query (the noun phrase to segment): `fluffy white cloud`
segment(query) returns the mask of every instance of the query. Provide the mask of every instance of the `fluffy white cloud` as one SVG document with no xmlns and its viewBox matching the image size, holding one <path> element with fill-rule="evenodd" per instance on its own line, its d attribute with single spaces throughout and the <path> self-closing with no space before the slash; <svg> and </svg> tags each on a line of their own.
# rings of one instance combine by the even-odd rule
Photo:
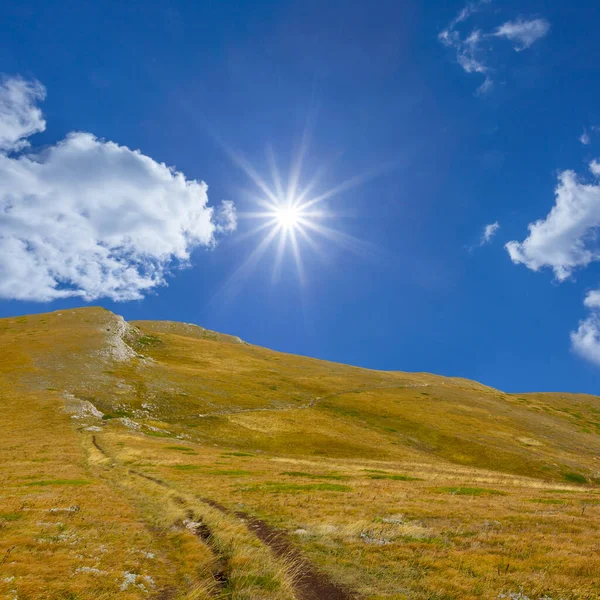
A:
<svg viewBox="0 0 600 600">
<path fill-rule="evenodd" d="M 592 262 L 600 260 L 600 249 L 597 236 L 600 225 L 600 182 L 586 183 L 581 181 L 573 171 L 564 171 L 559 176 L 559 183 L 556 189 L 555 204 L 546 218 L 537 221 L 529 225 L 529 236 L 522 242 L 512 241 L 505 245 L 513 262 L 523 264 L 535 271 L 545 267 L 552 269 L 558 282 L 567 279 L 576 269 L 585 267 Z M 581 357 L 600 365 L 600 289 L 589 292 L 583 303 L 590 311 L 589 315 L 579 323 L 578 329 L 570 334 L 572 348 Z M 591 173 L 600 177 L 600 163 L 593 161 L 589 164 Z"/>
<path fill-rule="evenodd" d="M 577 354 L 593 363 L 600 365 L 600 289 L 589 292 L 584 300 L 584 304 L 590 311 L 589 316 L 580 322 L 577 330 L 571 333 L 571 341 L 573 349 Z"/>
<path fill-rule="evenodd" d="M 500 26 L 493 35 L 497 37 L 504 37 L 513 42 L 515 50 L 520 51 L 530 47 L 534 42 L 543 37 L 550 31 L 550 24 L 547 20 L 538 18 L 538 19 L 525 20 L 521 19 L 507 22 Z"/>
<path fill-rule="evenodd" d="M 600 366 L 600 317 L 597 312 L 580 322 L 577 330 L 572 332 L 570 336 L 573 350 L 579 355 L 587 360 Z"/>
<path fill-rule="evenodd" d="M 561 173 L 556 191 L 555 205 L 545 219 L 539 220 L 529 225 L 529 236 L 522 242 L 512 241 L 505 245 L 514 263 L 520 263 L 535 271 L 545 267 L 551 268 L 559 281 L 563 281 L 571 275 L 575 269 L 586 266 L 593 261 L 600 260 L 600 249 L 597 242 L 596 232 L 600 226 L 600 183 L 586 183 L 581 181 L 573 171 L 568 170 Z M 600 175 L 600 165 L 594 160 L 590 165 L 591 172 L 596 176 Z"/>
<path fill-rule="evenodd" d="M 497 232 L 500 227 L 500 223 L 496 221 L 496 222 L 489 224 L 485 226 L 481 237 L 480 246 L 490 242 Z"/>
<path fill-rule="evenodd" d="M 24 139 L 31 135 L 45 130 L 46 124 L 40 109 L 36 106 L 36 102 L 45 98 L 46 92 L 45 88 L 38 81 L 27 81 L 21 78 L 9 78 L 5 77 L 0 80 L 0 151 L 15 151 L 26 147 L 30 144 Z"/>
<path fill-rule="evenodd" d="M 165 283 L 165 277 L 172 268 L 187 265 L 193 249 L 200 246 L 212 247 L 218 234 L 232 231 L 236 228 L 235 206 L 227 200 L 217 209 L 208 206 L 207 186 L 204 182 L 188 179 L 181 173 L 137 151 L 83 132 L 71 133 L 62 141 L 39 152 L 10 154 L 6 151 L 23 148 L 26 136 L 43 129 L 43 116 L 31 101 L 44 97 L 41 85 L 10 78 L 3 83 L 8 94 L 0 94 L 0 140 L 7 140 L 0 155 L 0 298 L 41 301 L 75 296 L 87 300 L 103 297 L 119 300 L 141 299 L 146 291 Z"/>
<path fill-rule="evenodd" d="M 600 290 L 595 290 L 588 293 L 584 301 L 585 306 L 591 309 L 600 309 Z"/>
<path fill-rule="evenodd" d="M 438 35 L 438 39 L 446 46 L 453 49 L 456 53 L 456 60 L 465 72 L 481 74 L 485 79 L 476 92 L 484 94 L 493 87 L 492 70 L 487 63 L 491 38 L 505 38 L 513 43 L 515 50 L 520 51 L 530 47 L 534 42 L 547 34 L 551 25 L 544 19 L 518 20 L 506 22 L 498 27 L 494 31 L 487 33 L 474 29 L 467 33 L 461 31 L 464 22 L 483 9 L 492 0 L 481 0 L 477 2 L 472 2 L 467 4 L 442 32 Z"/>
</svg>

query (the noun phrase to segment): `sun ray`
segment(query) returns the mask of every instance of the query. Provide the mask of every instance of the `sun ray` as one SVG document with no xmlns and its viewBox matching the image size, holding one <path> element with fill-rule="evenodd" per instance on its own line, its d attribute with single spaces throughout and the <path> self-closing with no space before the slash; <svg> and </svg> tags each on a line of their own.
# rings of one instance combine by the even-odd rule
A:
<svg viewBox="0 0 600 600">
<path fill-rule="evenodd" d="M 284 198 L 284 191 L 281 179 L 277 165 L 276 158 L 272 146 L 269 145 L 267 148 L 267 159 L 269 166 L 271 170 L 271 174 L 274 184 L 277 198 Z"/>
<path fill-rule="evenodd" d="M 305 282 L 303 264 L 298 243 L 296 236 L 296 229 L 291 229 L 289 233 L 291 245 L 293 253 L 297 271 L 299 280 L 302 286 Z"/>
<path fill-rule="evenodd" d="M 274 204 L 278 202 L 277 194 L 276 196 L 264 180 L 251 164 L 241 153 L 237 152 L 222 142 L 221 143 L 222 147 L 232 160 L 255 184 Z"/>
<path fill-rule="evenodd" d="M 268 220 L 255 227 L 254 228 L 239 235 L 234 239 L 232 243 L 238 244 L 249 238 L 253 237 L 262 231 L 269 228 L 273 226 L 273 220 Z"/>
<path fill-rule="evenodd" d="M 231 298 L 236 295 L 236 288 L 239 288 L 263 256 L 268 248 L 276 237 L 278 233 L 277 229 L 273 228 L 251 253 L 241 265 L 235 270 L 219 288 L 217 292 L 213 295 L 212 302 L 216 301 L 220 297 Z"/>
<path fill-rule="evenodd" d="M 381 175 L 395 166 L 396 166 L 396 162 L 389 162 L 361 174 L 352 177 L 317 196 L 310 199 L 304 204 L 305 208 L 312 206 L 340 194 L 341 193 L 357 187 Z"/>
<path fill-rule="evenodd" d="M 308 120 L 303 132 L 301 142 L 297 153 L 292 162 L 291 170 L 287 194 L 287 202 L 292 205 L 296 202 L 298 185 L 306 152 L 308 148 L 310 135 Z"/>
<path fill-rule="evenodd" d="M 279 242 L 277 248 L 274 267 L 273 269 L 272 280 L 274 282 L 278 280 L 280 276 L 283 259 L 285 253 L 285 249 L 287 241 L 287 233 L 285 230 L 280 232 L 279 237 Z"/>
<path fill-rule="evenodd" d="M 335 243 L 344 249 L 362 257 L 369 257 L 381 256 L 381 252 L 379 248 L 356 237 L 341 231 L 319 224 L 309 222 L 306 226 L 315 233 Z"/>
</svg>

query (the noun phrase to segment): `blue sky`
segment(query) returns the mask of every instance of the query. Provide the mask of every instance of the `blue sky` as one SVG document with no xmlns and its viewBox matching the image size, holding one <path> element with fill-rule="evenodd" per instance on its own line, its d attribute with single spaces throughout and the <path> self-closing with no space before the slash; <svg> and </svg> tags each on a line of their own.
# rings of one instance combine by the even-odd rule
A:
<svg viewBox="0 0 600 600">
<path fill-rule="evenodd" d="M 466 377 L 509 391 L 600 391 L 600 275 L 597 236 L 600 218 L 600 88 L 599 8 L 593 2 L 349 2 L 335 1 L 220 2 L 4 2 L 0 12 L 0 317 L 98 303 L 131 319 L 168 319 L 194 322 L 275 349 L 373 368 L 431 372 Z M 285 188 L 303 142 L 306 148 L 297 190 L 321 174 L 305 201 L 342 188 L 304 212 L 304 227 L 316 249 L 296 230 L 303 274 L 300 278 L 289 237 L 277 268 L 278 236 L 251 268 L 242 266 L 276 225 L 248 235 L 273 217 L 251 217 L 269 196 L 249 177 L 247 166 L 279 196 L 271 178 L 270 147 Z"/>
</svg>

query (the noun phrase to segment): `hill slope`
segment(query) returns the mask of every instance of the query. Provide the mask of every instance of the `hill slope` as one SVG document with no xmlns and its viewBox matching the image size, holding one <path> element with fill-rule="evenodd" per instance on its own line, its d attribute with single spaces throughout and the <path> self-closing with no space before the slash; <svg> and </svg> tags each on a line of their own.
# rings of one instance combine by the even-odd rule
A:
<svg viewBox="0 0 600 600">
<path fill-rule="evenodd" d="M 497 598 L 500 594 L 522 593 L 533 597 L 598 598 L 600 560 L 592 556 L 599 543 L 600 397 L 569 394 L 507 394 L 468 380 L 418 373 L 380 372 L 279 353 L 189 324 L 146 321 L 129 323 L 99 307 L 0 320 L 0 450 L 4 459 L 0 474 L 0 594 L 21 598 L 303 598 L 320 597 L 409 598 Z M 289 538 L 279 549 L 268 536 L 271 526 L 288 532 Z"/>
</svg>

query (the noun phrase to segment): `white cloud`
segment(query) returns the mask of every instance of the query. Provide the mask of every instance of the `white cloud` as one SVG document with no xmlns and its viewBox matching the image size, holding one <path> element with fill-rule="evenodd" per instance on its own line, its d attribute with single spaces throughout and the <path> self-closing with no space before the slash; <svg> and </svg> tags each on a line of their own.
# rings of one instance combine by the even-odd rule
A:
<svg viewBox="0 0 600 600">
<path fill-rule="evenodd" d="M 456 58 L 458 63 L 466 73 L 477 73 L 484 76 L 484 81 L 478 89 L 478 93 L 483 93 L 489 90 L 492 84 L 492 80 L 488 75 L 489 69 L 483 60 L 484 56 L 480 48 L 480 43 L 482 39 L 481 31 L 475 30 L 471 31 L 468 35 L 464 36 L 458 31 L 457 26 L 464 22 L 481 9 L 483 5 L 488 4 L 490 0 L 481 0 L 483 1 L 470 3 L 465 6 L 447 28 L 438 35 L 438 39 L 446 46 L 452 48 L 456 51 Z"/>
<path fill-rule="evenodd" d="M 544 19 L 539 19 L 508 21 L 489 33 L 482 32 L 478 29 L 472 29 L 468 34 L 460 31 L 466 21 L 485 7 L 492 0 L 481 0 L 477 2 L 468 3 L 450 23 L 438 36 L 441 43 L 455 51 L 458 64 L 468 73 L 476 73 L 483 76 L 484 80 L 477 90 L 480 94 L 488 91 L 493 87 L 492 68 L 488 65 L 489 45 L 490 38 L 504 38 L 514 43 L 515 50 L 520 51 L 529 47 L 537 40 L 547 34 L 550 28 L 549 22 Z"/>
<path fill-rule="evenodd" d="M 36 106 L 36 101 L 45 99 L 46 89 L 38 81 L 27 81 L 21 78 L 4 78 L 0 80 L 0 152 L 15 151 L 26 147 L 30 144 L 24 139 L 35 133 L 44 131 L 46 126 L 41 110 Z"/>
<path fill-rule="evenodd" d="M 496 221 L 496 222 L 489 224 L 485 226 L 481 238 L 480 245 L 483 245 L 489 243 L 495 235 L 500 227 L 500 223 Z"/>
<path fill-rule="evenodd" d="M 600 181 L 589 183 L 582 182 L 573 171 L 564 171 L 559 176 L 559 183 L 556 189 L 555 204 L 546 218 L 537 221 L 529 225 L 529 236 L 522 242 L 512 241 L 505 245 L 514 263 L 521 263 L 535 271 L 545 267 L 553 269 L 557 281 L 565 281 L 576 269 L 585 267 L 592 262 L 600 260 L 600 246 L 598 242 L 598 233 L 600 229 Z M 600 289 L 588 292 L 584 301 L 584 306 L 590 310 L 590 314 L 580 322 L 577 330 L 570 333 L 570 337 L 573 350 L 583 358 L 600 365 Z M 591 173 L 600 178 L 600 163 L 592 161 L 589 166 Z"/>
<path fill-rule="evenodd" d="M 588 145 L 591 143 L 591 139 L 590 134 L 586 131 L 584 130 L 581 136 L 578 138 L 580 142 L 584 145 Z"/>
<path fill-rule="evenodd" d="M 570 334 L 571 341 L 573 350 L 580 356 L 596 364 L 600 365 L 600 289 L 588 292 L 584 301 L 585 307 L 591 310 L 588 317 L 582 320 L 579 324 L 578 329 Z"/>
<path fill-rule="evenodd" d="M 512 241 L 505 245 L 514 263 L 520 263 L 535 271 L 545 267 L 551 268 L 559 281 L 563 281 L 571 275 L 575 269 L 587 266 L 591 262 L 600 260 L 600 249 L 597 242 L 597 235 L 600 224 L 600 183 L 583 183 L 573 171 L 567 170 L 559 174 L 559 183 L 555 191 L 556 197 L 555 205 L 545 219 L 539 220 L 529 225 L 529 236 L 522 242 Z M 600 175 L 600 165 L 594 161 L 590 165 L 590 169 L 594 175 Z"/>
<path fill-rule="evenodd" d="M 595 290 L 588 293 L 584 301 L 585 306 L 591 309 L 600 309 L 600 290 Z"/>
<path fill-rule="evenodd" d="M 228 200 L 223 200 L 215 214 L 214 219 L 216 226 L 217 232 L 230 233 L 236 230 L 237 226 L 237 215 L 234 203 Z"/>
<path fill-rule="evenodd" d="M 38 84 L 10 78 L 3 84 L 7 94 L 0 94 L 0 140 L 7 140 L 0 155 L 0 298 L 45 301 L 58 298 L 79 297 L 87 301 L 102 297 L 118 300 L 140 299 L 148 290 L 165 283 L 165 277 L 173 267 L 188 265 L 191 251 L 197 247 L 212 247 L 218 234 L 232 231 L 237 227 L 233 202 L 225 201 L 218 210 L 208 206 L 207 187 L 204 182 L 188 179 L 181 173 L 137 151 L 83 132 L 70 133 L 64 140 L 41 151 L 8 155 L 6 151 L 24 147 L 26 137 L 44 128 L 42 114 L 31 102 L 43 98 L 43 88 Z"/>
<path fill-rule="evenodd" d="M 515 50 L 521 51 L 530 47 L 534 42 L 543 37 L 550 31 L 550 23 L 544 19 L 539 18 L 528 20 L 518 19 L 514 21 L 509 21 L 500 26 L 493 35 L 497 37 L 504 37 L 513 42 Z"/>
<path fill-rule="evenodd" d="M 600 366 L 600 316 L 596 313 L 594 313 L 579 323 L 578 329 L 570 334 L 571 341 L 573 350 L 579 355 L 587 360 Z"/>
</svg>

